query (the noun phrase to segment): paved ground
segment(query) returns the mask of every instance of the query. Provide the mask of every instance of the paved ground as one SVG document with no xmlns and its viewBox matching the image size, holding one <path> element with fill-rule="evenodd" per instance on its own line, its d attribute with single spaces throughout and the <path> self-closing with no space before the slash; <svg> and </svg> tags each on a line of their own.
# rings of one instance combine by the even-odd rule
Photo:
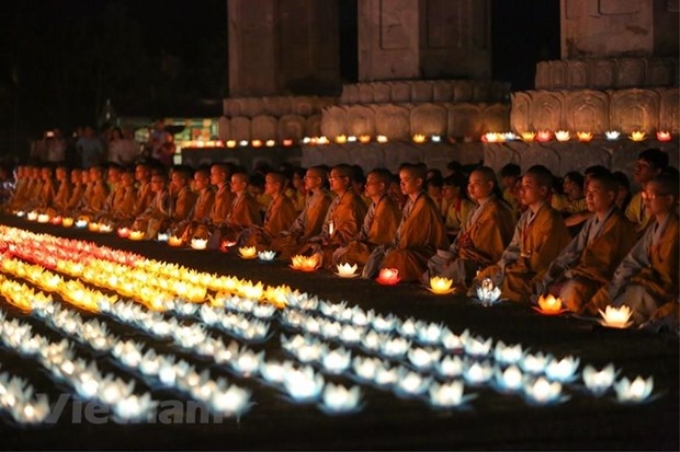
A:
<svg viewBox="0 0 680 452">
<path fill-rule="evenodd" d="M 612 394 L 597 398 L 581 393 L 572 385 L 564 390 L 573 397 L 563 404 L 546 407 L 528 406 L 520 396 L 502 395 L 487 387 L 470 389 L 479 395 L 466 410 L 434 411 L 421 401 L 401 399 L 389 392 L 365 387 L 365 408 L 359 414 L 330 418 L 313 406 L 294 405 L 284 401 L 276 391 L 252 382 L 229 376 L 230 381 L 252 388 L 256 405 L 239 422 L 229 419 L 219 424 L 197 425 L 74 425 L 65 415 L 57 425 L 36 430 L 17 430 L 0 423 L 3 449 L 287 449 L 410 449 L 597 450 L 679 450 L 679 350 L 677 337 L 659 336 L 632 330 L 619 331 L 604 329 L 594 323 L 567 317 L 544 317 L 525 307 L 508 304 L 485 308 L 461 297 L 435 296 L 415 285 L 381 286 L 372 281 L 344 280 L 329 273 L 306 274 L 293 271 L 285 263 L 263 264 L 212 251 L 177 250 L 160 243 L 124 241 L 116 237 L 29 223 L 13 218 L 0 218 L 0 223 L 66 237 L 83 239 L 197 269 L 262 281 L 271 285 L 285 284 L 335 302 L 343 300 L 385 314 L 391 312 L 403 319 L 410 316 L 427 321 L 443 322 L 458 334 L 466 329 L 477 334 L 560 356 L 575 355 L 581 359 L 581 366 L 587 363 L 600 368 L 612 361 L 624 376 L 652 375 L 659 398 L 646 404 L 630 406 L 616 403 Z M 36 366 L 16 358 L 13 354 L 0 350 L 1 370 L 28 376 L 38 389 L 56 397 L 60 392 Z M 283 357 L 276 332 L 274 338 L 260 347 L 270 356 Z M 114 330 L 124 337 L 134 335 L 122 328 Z M 161 349 L 168 344 L 153 344 Z M 4 310 L 8 310 L 6 303 L 0 302 Z"/>
</svg>

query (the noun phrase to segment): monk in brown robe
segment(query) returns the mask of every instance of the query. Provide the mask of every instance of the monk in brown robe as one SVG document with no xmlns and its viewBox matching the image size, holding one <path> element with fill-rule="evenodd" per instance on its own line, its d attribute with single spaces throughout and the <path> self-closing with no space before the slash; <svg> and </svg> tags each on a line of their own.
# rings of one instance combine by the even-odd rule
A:
<svg viewBox="0 0 680 452">
<path fill-rule="evenodd" d="M 47 211 L 47 209 L 52 207 L 54 199 L 55 198 L 57 189 L 54 177 L 54 170 L 48 166 L 41 167 L 41 173 L 42 185 L 38 200 L 38 208 L 43 212 Z"/>
<path fill-rule="evenodd" d="M 38 207 L 43 184 L 44 183 L 41 171 L 41 167 L 37 166 L 32 166 L 30 169 L 29 181 L 26 193 L 26 197 L 20 210 L 30 211 Z"/>
<path fill-rule="evenodd" d="M 331 203 L 328 209 L 321 232 L 317 235 L 309 238 L 307 243 L 296 253 L 306 255 L 317 254 L 319 265 L 329 269 L 332 265 L 332 253 L 340 247 L 347 245 L 360 231 L 367 209 L 366 205 L 361 196 L 357 195 L 352 185 L 352 178 L 354 171 L 351 166 L 344 164 L 334 166 L 331 170 L 329 179 L 331 190 L 336 196 Z"/>
<path fill-rule="evenodd" d="M 135 187 L 135 177 L 133 172 L 130 170 L 122 173 L 121 177 L 117 182 L 115 191 L 111 193 L 105 209 L 98 217 L 98 221 L 101 223 L 109 224 L 117 228 L 130 223 L 134 218 L 134 211 L 137 198 L 137 191 Z"/>
<path fill-rule="evenodd" d="M 530 168 L 521 179 L 520 198 L 522 204 L 528 207 L 520 218 L 509 246 L 505 250 L 497 263 L 486 268 L 476 276 L 477 284 L 489 276 L 501 289 L 501 297 L 518 302 L 529 302 L 535 283 L 542 279 L 550 264 L 570 242 L 571 238 L 561 214 L 550 206 L 548 200 L 552 186 L 552 175 L 548 169 L 541 165 L 537 165 Z"/>
<path fill-rule="evenodd" d="M 588 210 L 594 214 L 584 225 L 579 233 L 552 263 L 543 278 L 537 285 L 537 295 L 548 293 L 560 298 L 566 308 L 576 313 L 581 313 L 595 293 L 611 280 L 618 265 L 628 253 L 636 241 L 635 229 L 615 204 L 617 189 L 616 180 L 609 174 L 592 175 L 586 189 L 586 201 Z"/>
<path fill-rule="evenodd" d="M 88 174 L 79 168 L 73 168 L 70 173 L 70 179 L 72 188 L 71 193 L 63 213 L 64 216 L 75 216 L 77 213 L 77 207 L 81 204 L 87 185 L 87 183 L 83 181 L 83 173 Z"/>
<path fill-rule="evenodd" d="M 397 203 L 387 192 L 393 175 L 387 170 L 379 167 L 368 173 L 365 188 L 365 195 L 371 199 L 371 204 L 366 215 L 360 232 L 345 246 L 339 248 L 333 253 L 332 260 L 333 267 L 341 264 L 356 265 L 361 268 L 365 265 L 372 252 L 377 246 L 389 244 L 393 241 L 401 218 L 401 211 Z"/>
<path fill-rule="evenodd" d="M 177 229 L 179 225 L 188 220 L 191 212 L 195 205 L 197 198 L 197 194 L 192 191 L 190 185 L 190 181 L 192 177 L 191 170 L 183 166 L 178 166 L 172 169 L 169 189 L 170 199 L 170 213 L 168 231 L 173 235 L 177 235 Z"/>
<path fill-rule="evenodd" d="M 193 234 L 193 238 L 209 239 L 208 248 L 217 249 L 220 245 L 220 234 L 214 234 L 219 227 L 223 227 L 226 223 L 226 219 L 235 196 L 231 191 L 230 186 L 230 181 L 233 168 L 232 164 L 219 162 L 212 165 L 210 169 L 210 183 L 215 191 L 215 196 L 213 204 L 207 217 L 204 221 L 198 223 L 195 228 Z"/>
<path fill-rule="evenodd" d="M 137 198 L 134 205 L 132 217 L 135 218 L 141 215 L 149 206 L 154 198 L 154 194 L 151 188 L 150 180 L 152 175 L 150 165 L 143 163 L 135 165 L 135 171 L 134 176 L 136 183 Z"/>
<path fill-rule="evenodd" d="M 265 178 L 265 194 L 272 199 L 265 213 L 263 226 L 252 226 L 240 233 L 237 242 L 238 246 L 256 246 L 258 251 L 263 251 L 269 249 L 272 239 L 291 226 L 297 215 L 294 203 L 284 192 L 286 179 L 282 173 L 276 172 L 269 172 Z"/>
<path fill-rule="evenodd" d="M 168 182 L 167 173 L 160 171 L 154 173 L 151 177 L 151 185 L 154 196 L 151 203 L 143 213 L 134 220 L 132 227 L 132 231 L 143 231 L 145 234 L 144 238 L 147 240 L 155 239 L 159 231 L 166 230 L 169 224 L 170 214 L 170 198 L 167 186 Z"/>
<path fill-rule="evenodd" d="M 477 207 L 469 214 L 464 227 L 458 235 L 448 250 L 441 250 L 427 263 L 428 271 L 423 274 L 423 283 L 429 288 L 431 276 L 442 276 L 452 279 L 454 287 L 460 291 L 467 291 L 478 270 L 482 269 L 497 262 L 512 238 L 515 225 L 512 208 L 502 198 L 493 170 L 488 167 L 479 167 L 470 174 L 468 185 L 469 197 L 477 203 Z"/>
<path fill-rule="evenodd" d="M 50 212 L 49 212 L 52 217 L 63 213 L 67 208 L 72 192 L 72 186 L 68 170 L 65 166 L 61 165 L 56 168 L 55 174 L 57 183 L 57 191 L 54 198 Z"/>
<path fill-rule="evenodd" d="M 306 243 L 308 239 L 320 233 L 322 228 L 325 217 L 331 202 L 331 196 L 325 188 L 324 181 L 327 177 L 326 170 L 319 165 L 308 169 L 304 178 L 305 190 L 309 193 L 303 210 L 298 216 L 289 229 L 280 233 L 278 237 L 274 238 L 271 243 L 271 249 L 280 253 L 280 259 L 287 260 L 293 255 Z"/>
<path fill-rule="evenodd" d="M 641 191 L 635 194 L 631 199 L 625 211 L 625 215 L 631 222 L 635 224 L 638 235 L 641 237 L 652 216 L 648 210 L 643 198 L 646 183 L 663 172 L 668 165 L 669 158 L 667 153 L 657 149 L 646 149 L 639 154 L 638 159 L 635 164 L 634 173 L 634 181 L 639 184 Z"/>
<path fill-rule="evenodd" d="M 89 173 L 89 193 L 87 187 L 84 197 L 84 204 L 81 206 L 79 214 L 80 217 L 92 218 L 104 209 L 105 204 L 109 194 L 109 188 L 103 176 L 103 167 L 95 166 L 86 171 Z"/>
<path fill-rule="evenodd" d="M 436 250 L 448 247 L 448 241 L 445 228 L 441 214 L 434 202 L 427 194 L 424 187 L 426 168 L 422 165 L 407 164 L 402 166 L 399 172 L 401 192 L 409 198 L 402 211 L 402 219 L 396 233 L 394 241 L 388 245 L 379 246 L 374 249 L 363 270 L 362 277 L 369 280 L 376 276 L 381 268 L 395 268 L 402 281 L 417 281 L 426 269 L 428 260 L 435 254 Z"/>
<path fill-rule="evenodd" d="M 30 172 L 27 166 L 21 165 L 17 167 L 16 174 L 16 182 L 14 191 L 10 198 L 5 205 L 5 212 L 11 214 L 20 209 L 24 205 L 27 198 L 30 186 Z"/>
<path fill-rule="evenodd" d="M 239 234 L 246 229 L 252 226 L 262 226 L 262 217 L 260 213 L 260 206 L 256 199 L 249 193 L 247 189 L 249 181 L 249 177 L 247 173 L 240 171 L 236 171 L 231 175 L 230 189 L 234 197 L 223 226 L 219 227 L 220 240 L 225 240 L 231 242 L 236 242 Z"/>
<path fill-rule="evenodd" d="M 628 305 L 633 313 L 631 318 L 638 326 L 660 315 L 656 313 L 665 303 L 676 307 L 679 294 L 678 275 L 680 271 L 679 264 L 679 221 L 676 207 L 678 200 L 679 186 L 677 176 L 659 175 L 647 182 L 645 188 L 645 205 L 652 219 L 642 238 L 634 246 L 618 267 L 611 282 L 599 290 L 588 305 L 588 310 L 593 314 L 611 304 L 615 306 Z"/>
<path fill-rule="evenodd" d="M 174 234 L 182 239 L 183 244 L 190 244 L 195 230 L 198 225 L 203 223 L 207 220 L 215 200 L 215 193 L 210 184 L 210 173 L 208 168 L 200 168 L 194 174 L 194 178 L 193 189 L 195 193 L 198 193 L 198 197 L 190 215 L 189 219 L 179 224 Z"/>
</svg>

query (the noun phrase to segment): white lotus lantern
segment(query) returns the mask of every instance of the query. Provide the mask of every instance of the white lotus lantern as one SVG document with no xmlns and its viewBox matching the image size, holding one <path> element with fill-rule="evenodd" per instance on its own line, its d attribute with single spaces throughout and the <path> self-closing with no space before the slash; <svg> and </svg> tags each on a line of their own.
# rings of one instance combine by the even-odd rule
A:
<svg viewBox="0 0 680 452">
<path fill-rule="evenodd" d="M 260 367 L 260 374 L 265 380 L 271 384 L 283 384 L 285 374 L 288 369 L 292 368 L 292 363 L 288 361 L 282 363 L 275 361 L 263 361 Z"/>
<path fill-rule="evenodd" d="M 447 328 L 445 328 L 441 335 L 440 341 L 444 348 L 450 351 L 453 351 L 462 349 L 467 339 L 467 330 L 462 334 L 460 336 L 453 333 Z"/>
<path fill-rule="evenodd" d="M 617 372 L 613 364 L 609 364 L 599 371 L 590 365 L 586 365 L 582 373 L 582 377 L 586 387 L 590 392 L 596 395 L 602 395 L 613 385 Z"/>
<path fill-rule="evenodd" d="M 445 378 L 459 377 L 458 376 L 462 375 L 465 368 L 465 364 L 463 360 L 458 356 L 445 356 L 441 361 L 435 364 L 435 368 L 438 374 Z"/>
<path fill-rule="evenodd" d="M 424 377 L 418 373 L 406 370 L 402 368 L 399 373 L 399 379 L 394 387 L 399 391 L 409 395 L 419 395 L 425 393 L 429 388 L 432 382 L 432 377 Z"/>
<path fill-rule="evenodd" d="M 88 220 L 83 219 L 79 219 L 75 222 L 75 226 L 78 228 L 85 228 L 88 224 Z"/>
<path fill-rule="evenodd" d="M 50 413 L 49 401 L 45 395 L 39 395 L 36 402 L 27 402 L 21 405 L 19 410 L 11 410 L 11 414 L 15 421 L 22 424 L 38 424 L 44 422 Z"/>
<path fill-rule="evenodd" d="M 393 338 L 388 338 L 385 342 L 381 343 L 380 349 L 382 354 L 391 358 L 401 357 L 405 355 L 412 343 L 406 339 L 402 337 L 395 337 Z"/>
<path fill-rule="evenodd" d="M 97 396 L 104 404 L 112 405 L 116 403 L 120 400 L 127 397 L 132 394 L 134 387 L 134 381 L 130 381 L 127 385 L 122 379 L 113 379 L 113 377 L 107 375 L 100 383 L 97 390 Z"/>
<path fill-rule="evenodd" d="M 322 321 L 320 327 L 320 332 L 323 337 L 329 339 L 334 339 L 340 336 L 343 326 L 339 322 L 333 321 Z"/>
<path fill-rule="evenodd" d="M 550 382 L 544 377 L 539 377 L 534 380 L 527 380 L 524 385 L 524 394 L 530 402 L 538 404 L 546 404 L 556 402 L 560 400 L 562 385 L 558 381 Z"/>
<path fill-rule="evenodd" d="M 394 385 L 398 381 L 399 375 L 397 368 L 391 368 L 386 364 L 381 362 L 376 368 L 374 378 L 374 383 L 380 386 L 389 386 Z"/>
<path fill-rule="evenodd" d="M 319 374 L 315 374 L 311 367 L 305 367 L 301 369 L 287 369 L 284 375 L 283 385 L 288 394 L 296 401 L 311 401 L 317 399 L 323 389 L 324 383 L 323 377 Z"/>
<path fill-rule="evenodd" d="M 430 323 L 420 328 L 418 328 L 417 333 L 418 339 L 421 343 L 426 344 L 436 344 L 440 342 L 443 330 L 443 325 L 441 324 Z"/>
<path fill-rule="evenodd" d="M 386 315 L 388 316 L 376 315 L 374 316 L 371 323 L 374 329 L 379 332 L 390 332 L 395 329 L 398 323 L 398 318 L 391 314 Z"/>
<path fill-rule="evenodd" d="M 551 359 L 548 364 L 545 370 L 546 376 L 551 380 L 560 381 L 558 382 L 564 383 L 572 381 L 580 363 L 580 359 L 568 356 L 560 360 Z"/>
<path fill-rule="evenodd" d="M 500 288 L 496 287 L 493 282 L 490 278 L 485 278 L 480 285 L 476 290 L 476 294 L 479 301 L 485 306 L 490 306 L 496 303 L 500 298 L 501 292 Z"/>
<path fill-rule="evenodd" d="M 638 375 L 632 382 L 625 377 L 615 384 L 614 388 L 616 392 L 618 401 L 624 403 L 637 403 L 642 402 L 648 399 L 653 389 L 653 376 L 645 379 Z"/>
<path fill-rule="evenodd" d="M 26 216 L 27 220 L 32 221 L 36 221 L 38 218 L 38 212 L 34 211 L 30 211 Z"/>
<path fill-rule="evenodd" d="M 614 141 L 619 139 L 621 135 L 621 132 L 617 130 L 607 130 L 609 131 L 605 131 L 605 136 L 607 140 Z"/>
<path fill-rule="evenodd" d="M 209 405 L 213 411 L 229 415 L 239 415 L 245 412 L 250 406 L 250 401 L 251 392 L 231 384 L 226 391 L 222 390 L 215 391 L 210 400 Z"/>
<path fill-rule="evenodd" d="M 506 364 L 515 364 L 522 360 L 524 353 L 520 344 L 512 345 L 506 345 L 500 340 L 496 345 L 494 352 L 494 357 L 497 363 Z"/>
<path fill-rule="evenodd" d="M 124 420 L 146 420 L 157 404 L 157 402 L 152 401 L 150 393 L 145 393 L 144 395 L 140 396 L 133 394 L 127 396 L 116 402 L 113 406 L 113 410 L 116 416 Z"/>
<path fill-rule="evenodd" d="M 355 344 L 359 343 L 365 330 L 364 328 L 358 326 L 348 325 L 344 325 L 340 333 L 340 338 L 343 343 L 348 344 Z"/>
<path fill-rule="evenodd" d="M 445 407 L 453 407 L 461 405 L 465 402 L 465 398 L 463 397 L 464 387 L 463 381 L 456 380 L 449 383 L 433 383 L 429 389 L 429 401 L 432 406 L 444 408 Z"/>
<path fill-rule="evenodd" d="M 274 260 L 276 253 L 275 251 L 267 250 L 266 251 L 258 252 L 257 255 L 260 261 L 266 262 L 270 262 Z"/>
<path fill-rule="evenodd" d="M 633 323 L 630 319 L 633 313 L 629 306 L 624 304 L 619 307 L 610 306 L 606 306 L 605 311 L 598 310 L 602 317 L 600 323 L 604 326 L 614 328 L 621 328 L 619 329 L 627 328 L 633 324 Z"/>
<path fill-rule="evenodd" d="M 338 374 L 343 372 L 349 368 L 351 363 L 351 352 L 343 348 L 336 348 L 338 349 L 331 350 L 325 349 L 321 361 L 323 368 L 327 371 L 334 374 Z"/>
<path fill-rule="evenodd" d="M 386 339 L 380 335 L 380 334 L 372 330 L 370 330 L 362 337 L 361 342 L 362 346 L 368 350 L 373 351 L 378 351 L 380 347 L 380 343 Z"/>
<path fill-rule="evenodd" d="M 356 305 L 352 310 L 352 323 L 357 326 L 365 326 L 372 322 L 374 315 L 373 309 L 367 312 L 363 310 Z"/>
<path fill-rule="evenodd" d="M 523 371 L 533 374 L 539 374 L 544 372 L 547 365 L 554 358 L 549 354 L 544 355 L 543 353 L 539 352 L 536 354 L 526 354 L 520 362 L 520 366 Z"/>
<path fill-rule="evenodd" d="M 520 391 L 523 387 L 523 375 L 519 368 L 515 365 L 512 365 L 503 370 L 496 368 L 494 375 L 496 385 L 502 390 L 515 391 Z"/>
<path fill-rule="evenodd" d="M 207 243 L 207 239 L 196 238 L 192 238 L 191 243 L 191 248 L 195 250 L 202 250 L 206 249 Z"/>
<path fill-rule="evenodd" d="M 434 364 L 438 362 L 441 356 L 441 350 L 433 348 L 429 349 L 421 348 L 413 348 L 408 351 L 407 356 L 409 360 L 417 369 L 422 370 L 427 370 L 431 368 Z"/>
<path fill-rule="evenodd" d="M 353 278 L 357 275 L 357 271 L 358 267 L 356 264 L 352 265 L 347 263 L 337 264 L 337 275 L 343 278 Z"/>
<path fill-rule="evenodd" d="M 488 382 L 493 376 L 493 366 L 487 361 L 480 362 L 475 360 L 471 364 L 467 362 L 463 372 L 463 376 L 466 382 L 470 384 L 477 385 Z"/>
<path fill-rule="evenodd" d="M 352 364 L 353 369 L 355 374 L 361 378 L 369 381 L 374 380 L 378 366 L 381 364 L 380 360 L 376 358 L 362 357 L 355 357 Z"/>
<path fill-rule="evenodd" d="M 492 338 L 485 340 L 482 337 L 470 336 L 466 338 L 464 347 L 465 353 L 471 356 L 478 357 L 482 357 L 487 356 L 490 352 L 492 344 Z"/>
<path fill-rule="evenodd" d="M 331 383 L 328 383 L 323 392 L 322 399 L 323 407 L 327 412 L 338 413 L 353 411 L 357 409 L 361 398 L 361 390 L 359 386 L 354 386 L 349 389 L 341 385 L 335 385 Z"/>
<path fill-rule="evenodd" d="M 42 224 L 47 223 L 50 221 L 50 217 L 48 214 L 42 213 L 43 214 L 38 214 L 37 218 L 37 222 Z"/>
</svg>

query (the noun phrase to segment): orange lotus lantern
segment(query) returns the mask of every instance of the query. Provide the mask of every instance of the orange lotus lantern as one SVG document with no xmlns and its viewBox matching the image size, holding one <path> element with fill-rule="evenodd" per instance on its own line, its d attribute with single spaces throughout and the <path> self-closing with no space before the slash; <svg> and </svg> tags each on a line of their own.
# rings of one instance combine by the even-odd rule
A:
<svg viewBox="0 0 680 452">
<path fill-rule="evenodd" d="M 536 137 L 536 133 L 531 131 L 524 131 L 526 132 L 522 132 L 521 135 L 522 140 L 526 142 L 530 142 L 534 141 Z"/>
<path fill-rule="evenodd" d="M 117 229 L 117 235 L 122 238 L 128 238 L 130 234 L 130 232 L 129 228 L 125 227 L 122 227 Z M 66 221 L 66 219 L 63 220 Z"/>
<path fill-rule="evenodd" d="M 287 139 L 283 139 L 282 143 L 284 147 L 289 147 L 293 145 L 293 140 L 289 138 L 285 138 Z"/>
<path fill-rule="evenodd" d="M 101 224 L 97 222 L 90 222 L 88 225 L 88 230 L 92 232 L 99 232 Z"/>
<path fill-rule="evenodd" d="M 252 140 L 251 142 L 251 146 L 255 148 L 258 148 L 262 146 L 263 142 L 261 140 L 257 139 L 258 140 Z"/>
<path fill-rule="evenodd" d="M 657 136 L 657 140 L 661 142 L 667 142 L 671 140 L 672 136 L 670 132 L 668 131 L 657 131 L 656 136 Z"/>
<path fill-rule="evenodd" d="M 592 132 L 577 131 L 577 137 L 579 141 L 584 142 L 589 142 L 593 139 L 593 135 Z"/>
<path fill-rule="evenodd" d="M 425 142 L 426 140 L 426 136 L 423 134 L 416 134 L 414 135 L 413 135 L 412 139 L 414 143 L 421 144 Z"/>
<path fill-rule="evenodd" d="M 131 240 L 136 241 L 140 241 L 144 239 L 145 233 L 146 232 L 142 231 L 134 230 L 135 231 L 130 231 L 128 237 Z"/>
<path fill-rule="evenodd" d="M 644 141 L 646 138 L 646 132 L 642 131 L 633 131 L 629 137 L 632 141 L 641 142 L 639 141 Z"/>
<path fill-rule="evenodd" d="M 557 141 L 564 142 L 569 141 L 571 137 L 569 131 L 565 130 L 560 130 L 555 133 L 555 136 L 557 140 Z"/>
<path fill-rule="evenodd" d="M 347 141 L 347 136 L 343 134 L 344 135 L 339 135 L 335 137 L 335 142 L 339 144 L 345 144 Z"/>
<path fill-rule="evenodd" d="M 62 226 L 67 228 L 73 226 L 74 222 L 74 219 L 71 217 L 64 217 L 62 220 Z"/>
<path fill-rule="evenodd" d="M 173 236 L 169 236 L 167 240 L 168 245 L 172 247 L 178 247 L 182 246 L 183 242 L 181 237 L 178 237 L 174 235 Z"/>
<path fill-rule="evenodd" d="M 538 307 L 534 307 L 535 310 L 542 314 L 547 315 L 557 315 L 567 311 L 563 308 L 562 303 L 560 299 L 555 297 L 551 294 L 550 294 L 546 296 L 540 296 L 538 300 Z"/>
<path fill-rule="evenodd" d="M 441 295 L 448 294 L 452 293 L 455 290 L 451 287 L 453 283 L 452 279 L 447 278 L 443 277 L 436 276 L 430 278 L 430 286 L 429 290 L 433 293 Z"/>
<path fill-rule="evenodd" d="M 255 246 L 251 246 L 249 247 L 241 247 L 238 249 L 240 257 L 244 258 L 245 259 L 252 259 L 256 257 L 257 255 L 257 250 Z"/>
<path fill-rule="evenodd" d="M 398 274 L 398 270 L 394 268 L 384 268 L 380 270 L 378 278 L 375 280 L 379 283 L 383 285 L 396 285 L 400 280 Z"/>
<path fill-rule="evenodd" d="M 537 141 L 544 142 L 550 141 L 552 138 L 552 133 L 548 130 L 542 130 L 537 133 L 536 138 Z"/>
<path fill-rule="evenodd" d="M 318 255 L 314 254 L 314 255 L 308 257 L 303 255 L 297 255 L 292 257 L 291 262 L 292 260 L 291 268 L 302 271 L 309 272 L 313 272 L 318 268 L 319 264 L 319 260 Z"/>
<path fill-rule="evenodd" d="M 370 143 L 371 139 L 371 136 L 366 134 L 358 136 L 358 139 L 360 143 L 365 144 Z"/>
</svg>

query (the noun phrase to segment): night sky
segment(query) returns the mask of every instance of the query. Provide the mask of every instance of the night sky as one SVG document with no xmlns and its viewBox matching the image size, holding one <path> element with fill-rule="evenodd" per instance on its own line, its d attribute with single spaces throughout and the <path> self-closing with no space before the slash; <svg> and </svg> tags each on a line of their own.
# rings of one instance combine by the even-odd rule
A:
<svg viewBox="0 0 680 452">
<path fill-rule="evenodd" d="M 154 116 L 191 115 L 220 111 L 219 100 L 228 95 L 227 16 L 226 0 L 194 0 L 190 2 L 151 0 L 31 0 L 5 4 L 1 7 L 0 54 L 0 142 L 21 145 L 22 138 L 54 126 L 68 129 L 87 122 L 94 123 L 107 98 L 111 98 L 118 113 L 124 115 Z M 509 81 L 513 90 L 532 89 L 536 61 L 559 58 L 559 0 L 492 0 L 492 17 L 493 75 L 495 79 Z M 356 0 L 340 0 L 341 75 L 346 83 L 356 82 L 357 71 L 356 26 Z"/>
</svg>

